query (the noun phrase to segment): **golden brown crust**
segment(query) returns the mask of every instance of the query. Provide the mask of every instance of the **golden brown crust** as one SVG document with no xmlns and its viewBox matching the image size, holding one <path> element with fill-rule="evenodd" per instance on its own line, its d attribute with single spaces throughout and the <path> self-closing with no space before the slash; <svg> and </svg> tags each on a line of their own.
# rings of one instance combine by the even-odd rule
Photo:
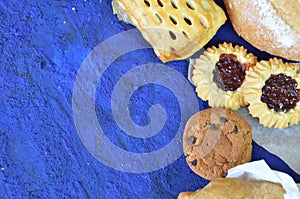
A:
<svg viewBox="0 0 300 199">
<path fill-rule="evenodd" d="M 213 46 L 213 47 L 207 49 L 198 59 L 192 60 L 190 64 L 192 64 L 194 69 L 192 79 L 193 82 L 196 87 L 196 91 L 199 97 L 203 100 L 208 100 L 209 105 L 212 107 L 224 107 L 229 109 L 236 110 L 243 106 L 247 105 L 247 102 L 244 100 L 243 91 L 245 88 L 243 83 L 236 91 L 225 91 L 217 87 L 213 80 L 213 71 L 217 62 L 218 62 L 221 54 L 233 54 L 237 56 L 237 60 L 242 64 L 246 64 L 252 67 L 257 63 L 257 57 L 251 53 L 247 53 L 247 50 L 243 47 L 238 45 L 234 46 L 230 43 L 225 42 L 217 47 Z"/>
<path fill-rule="evenodd" d="M 223 0 L 230 19 L 236 32 L 255 47 L 261 50 L 269 53 L 278 56 L 291 60 L 300 61 L 300 23 L 298 19 L 300 18 L 300 2 L 297 0 Z"/>
<path fill-rule="evenodd" d="M 198 190 L 193 193 L 189 192 L 184 192 L 179 194 L 178 199 L 202 199 L 221 198 L 223 199 L 242 198 L 269 199 L 283 199 L 285 191 L 281 185 L 274 183 L 266 181 L 261 181 L 255 180 L 249 181 L 236 178 L 221 178 L 219 179 L 215 179 L 211 181 L 208 185 L 201 190 Z"/>
<path fill-rule="evenodd" d="M 222 108 L 211 108 L 199 112 L 192 116 L 188 121 L 184 130 L 183 141 L 184 154 L 186 155 L 186 160 L 190 168 L 198 175 L 207 179 L 212 179 L 225 176 L 223 175 L 231 168 L 240 164 L 248 162 L 251 160 L 252 148 L 252 131 L 250 125 L 239 115 L 233 111 Z"/>
<path fill-rule="evenodd" d="M 158 57 L 164 62 L 188 58 L 203 47 L 216 33 L 220 26 L 224 24 L 226 20 L 226 16 L 224 12 L 214 1 L 208 0 L 201 0 L 197 1 L 189 0 L 141 0 L 137 1 L 127 0 L 115 0 L 116 3 L 120 8 L 126 12 L 132 24 L 136 26 L 141 32 L 143 36 L 152 46 Z M 114 13 L 118 13 L 116 8 Z"/>
<path fill-rule="evenodd" d="M 263 86 L 265 85 L 265 81 L 273 74 L 274 75 L 282 73 L 291 77 L 296 80 L 298 84 L 297 89 L 300 89 L 300 75 L 298 72 L 299 66 L 295 64 L 283 63 L 281 59 L 274 58 L 267 61 L 262 61 L 258 63 L 255 67 L 249 70 L 245 80 L 245 85 L 247 89 L 245 90 L 244 95 L 246 100 L 249 104 L 248 108 L 250 113 L 254 117 L 258 117 L 261 124 L 267 127 L 273 127 L 282 129 L 288 127 L 288 125 L 293 125 L 299 123 L 300 119 L 300 102 L 297 103 L 295 108 L 289 111 L 285 112 L 277 112 L 272 109 L 268 108 L 267 104 L 261 101 L 262 91 Z"/>
</svg>

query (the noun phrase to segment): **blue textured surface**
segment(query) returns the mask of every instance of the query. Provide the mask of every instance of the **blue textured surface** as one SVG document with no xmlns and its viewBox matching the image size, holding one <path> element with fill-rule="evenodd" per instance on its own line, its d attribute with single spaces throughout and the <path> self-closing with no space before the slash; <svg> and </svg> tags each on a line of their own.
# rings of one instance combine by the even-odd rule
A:
<svg viewBox="0 0 300 199">
<path fill-rule="evenodd" d="M 136 174 L 121 172 L 108 167 L 95 159 L 86 149 L 79 138 L 73 121 L 72 110 L 72 91 L 77 72 L 88 53 L 102 41 L 116 34 L 134 27 L 118 21 L 112 13 L 111 1 L 85 0 L 72 1 L 28 0 L 23 3 L 16 0 L 1 0 L 0 5 L 0 121 L 0 198 L 176 198 L 180 191 L 192 191 L 203 186 L 208 182 L 191 172 L 186 163 L 183 156 L 170 165 L 162 169 L 148 173 Z M 110 120 L 108 115 L 105 121 L 105 113 L 109 114 L 109 95 L 104 98 L 97 97 L 97 115 L 102 118 L 104 128 L 107 135 L 116 145 L 129 151 L 140 152 L 145 152 L 158 149 L 165 145 L 175 135 L 171 131 L 178 128 L 178 104 L 168 89 L 157 85 L 148 85 L 138 89 L 136 93 L 132 96 L 129 108 L 136 123 L 143 125 L 148 123 L 147 111 L 150 104 L 159 103 L 164 106 L 173 123 L 166 127 L 170 132 L 164 136 L 159 134 L 144 142 L 119 133 L 117 127 Z M 111 68 L 112 72 L 101 83 L 104 89 L 109 90 L 115 79 L 134 66 L 147 62 L 159 62 L 152 50 L 142 50 L 125 56 L 118 70 Z M 270 167 L 290 174 L 296 182 L 300 182 L 300 176 L 296 174 L 281 160 L 254 143 L 252 160 L 264 159 L 268 162 Z M 208 45 L 214 45 L 224 41 L 232 41 L 237 44 L 245 45 L 251 52 L 255 52 L 261 59 L 270 55 L 258 51 L 246 43 L 233 32 L 231 25 L 228 21 Z M 177 61 L 166 64 L 186 77 L 188 64 L 186 61 Z M 199 100 L 200 109 L 207 108 L 207 104 Z M 105 111 L 100 111 L 103 106 Z M 223 6 L 220 0 L 219 4 Z"/>
</svg>

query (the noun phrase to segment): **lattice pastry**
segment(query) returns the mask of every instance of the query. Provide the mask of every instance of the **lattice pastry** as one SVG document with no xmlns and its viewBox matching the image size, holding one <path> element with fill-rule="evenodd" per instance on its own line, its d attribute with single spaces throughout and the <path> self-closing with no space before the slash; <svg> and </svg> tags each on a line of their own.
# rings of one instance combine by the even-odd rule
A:
<svg viewBox="0 0 300 199">
<path fill-rule="evenodd" d="M 223 10 L 212 0 L 114 0 L 113 5 L 114 13 L 118 15 L 119 19 L 129 22 L 136 26 L 139 29 L 143 36 L 150 44 L 153 47 L 156 54 L 161 60 L 163 62 L 186 59 L 202 48 L 216 33 L 219 28 L 226 22 L 226 16 Z"/>
<path fill-rule="evenodd" d="M 196 87 L 196 91 L 199 97 L 203 100 L 208 100 L 209 105 L 212 107 L 224 107 L 229 109 L 236 110 L 243 106 L 247 105 L 243 93 L 245 89 L 244 81 L 246 76 L 246 72 L 257 63 L 257 57 L 251 53 L 247 53 L 247 50 L 243 47 L 238 45 L 234 46 L 230 43 L 225 42 L 217 47 L 214 46 L 208 49 L 197 59 L 193 59 L 189 62 L 194 69 L 192 77 L 193 82 Z"/>
<path fill-rule="evenodd" d="M 299 123 L 300 119 L 300 96 L 299 92 L 300 86 L 300 74 L 298 73 L 299 65 L 288 63 L 283 63 L 281 59 L 274 58 L 267 61 L 261 61 L 253 68 L 249 70 L 248 74 L 245 80 L 245 87 L 247 88 L 244 93 L 245 100 L 250 103 L 248 108 L 250 113 L 253 117 L 258 117 L 261 124 L 268 127 L 282 128 L 286 128 L 289 124 L 292 125 Z"/>
</svg>

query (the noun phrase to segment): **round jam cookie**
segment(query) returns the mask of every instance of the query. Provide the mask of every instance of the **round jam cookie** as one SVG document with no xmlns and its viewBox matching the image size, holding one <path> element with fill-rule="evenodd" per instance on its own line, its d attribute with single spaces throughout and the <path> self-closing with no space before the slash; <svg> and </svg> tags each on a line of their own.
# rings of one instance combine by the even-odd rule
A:
<svg viewBox="0 0 300 199">
<path fill-rule="evenodd" d="M 300 75 L 298 72 L 299 66 L 295 64 L 285 63 L 280 59 L 273 58 L 268 61 L 261 61 L 253 68 L 249 70 L 245 81 L 245 85 L 247 88 L 244 93 L 246 101 L 250 104 L 248 108 L 250 113 L 254 117 L 258 117 L 261 124 L 267 127 L 284 128 L 288 127 L 289 124 L 292 125 L 299 123 L 300 119 L 300 96 L 299 92 L 300 86 Z"/>
<path fill-rule="evenodd" d="M 246 49 L 243 47 L 238 45 L 234 46 L 230 43 L 224 43 L 219 45 L 218 48 L 214 46 L 208 49 L 197 59 L 191 60 L 190 64 L 194 67 L 192 78 L 193 83 L 196 87 L 196 91 L 199 97 L 203 100 L 208 100 L 209 105 L 212 107 L 224 107 L 229 109 L 236 110 L 243 106 L 247 105 L 243 95 L 244 85 L 244 81 L 247 74 L 247 71 L 257 63 L 257 57 L 250 53 L 248 54 Z"/>
<path fill-rule="evenodd" d="M 250 161 L 252 152 L 252 131 L 250 126 L 245 119 L 233 111 L 223 108 L 210 108 L 199 112 L 192 116 L 188 121 L 185 128 L 183 138 L 183 147 L 187 162 L 190 168 L 197 174 L 202 177 L 210 180 L 215 178 L 224 177 L 229 169 L 236 166 Z"/>
</svg>

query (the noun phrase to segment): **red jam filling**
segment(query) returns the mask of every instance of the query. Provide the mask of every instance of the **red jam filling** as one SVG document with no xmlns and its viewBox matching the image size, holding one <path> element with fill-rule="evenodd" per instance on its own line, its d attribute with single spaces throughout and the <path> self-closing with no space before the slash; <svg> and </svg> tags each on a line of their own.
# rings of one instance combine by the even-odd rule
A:
<svg viewBox="0 0 300 199">
<path fill-rule="evenodd" d="M 264 87 L 262 88 L 262 92 L 261 101 L 267 104 L 268 108 L 273 109 L 277 112 L 281 112 L 288 111 L 296 107 L 297 102 L 299 102 L 299 89 L 297 89 L 297 84 L 296 80 L 291 77 L 281 73 L 276 75 L 271 75 L 269 79 L 267 80 L 266 81 Z"/>
<path fill-rule="evenodd" d="M 242 64 L 237 60 L 237 56 L 233 54 L 221 54 L 219 58 L 219 61 L 216 63 L 215 68 L 213 71 L 213 80 L 217 86 L 219 88 L 225 91 L 234 91 L 238 89 L 242 84 L 244 80 L 246 75 L 246 71 L 250 68 L 248 64 Z"/>
</svg>

